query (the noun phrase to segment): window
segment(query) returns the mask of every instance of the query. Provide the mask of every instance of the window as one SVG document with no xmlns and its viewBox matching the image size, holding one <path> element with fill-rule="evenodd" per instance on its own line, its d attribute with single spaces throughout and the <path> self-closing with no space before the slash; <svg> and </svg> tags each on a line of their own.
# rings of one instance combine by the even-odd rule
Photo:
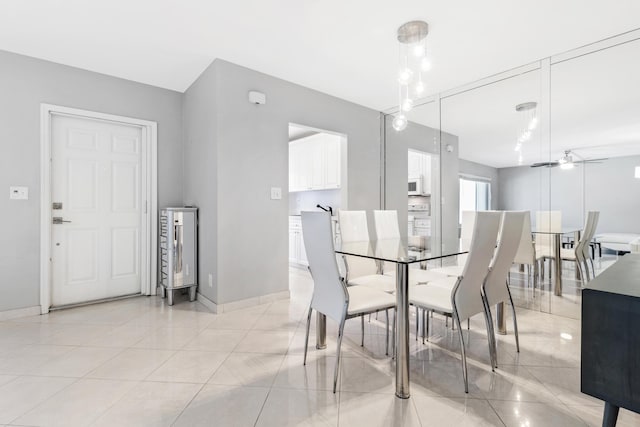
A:
<svg viewBox="0 0 640 427">
<path fill-rule="evenodd" d="M 490 190 L 490 182 L 486 181 L 468 178 L 460 178 L 460 202 L 459 206 L 460 210 L 459 215 L 459 221 L 462 222 L 462 211 L 482 211 L 490 209 L 490 201 L 491 197 Z"/>
</svg>

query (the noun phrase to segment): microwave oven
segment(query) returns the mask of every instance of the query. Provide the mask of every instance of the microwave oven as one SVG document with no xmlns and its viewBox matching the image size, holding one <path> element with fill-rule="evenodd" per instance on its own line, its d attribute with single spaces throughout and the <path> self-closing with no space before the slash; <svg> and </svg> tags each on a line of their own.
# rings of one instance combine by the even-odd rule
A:
<svg viewBox="0 0 640 427">
<path fill-rule="evenodd" d="M 422 195 L 423 193 L 422 176 L 417 176 L 419 177 L 413 177 L 409 178 L 408 183 L 408 195 Z"/>
</svg>

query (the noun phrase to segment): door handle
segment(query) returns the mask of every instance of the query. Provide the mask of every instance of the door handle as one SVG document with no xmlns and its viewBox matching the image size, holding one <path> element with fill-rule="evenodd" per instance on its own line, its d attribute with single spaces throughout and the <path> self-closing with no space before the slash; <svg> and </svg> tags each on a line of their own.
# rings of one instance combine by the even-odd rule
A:
<svg viewBox="0 0 640 427">
<path fill-rule="evenodd" d="M 62 217 L 53 217 L 53 219 L 52 223 L 55 224 L 71 223 L 71 221 L 65 220 L 64 221 Z"/>
</svg>

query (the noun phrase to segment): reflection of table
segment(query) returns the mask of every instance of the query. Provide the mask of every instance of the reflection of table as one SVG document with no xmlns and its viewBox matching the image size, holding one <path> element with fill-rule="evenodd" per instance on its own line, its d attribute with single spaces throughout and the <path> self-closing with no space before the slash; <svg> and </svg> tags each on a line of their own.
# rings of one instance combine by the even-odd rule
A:
<svg viewBox="0 0 640 427">
<path fill-rule="evenodd" d="M 562 287 L 561 246 L 561 239 L 563 235 L 573 233 L 576 244 L 580 240 L 581 228 L 572 227 L 570 228 L 565 228 L 559 231 L 537 230 L 531 231 L 535 234 L 544 234 L 553 236 L 554 272 L 554 294 L 557 296 L 562 296 Z"/>
<path fill-rule="evenodd" d="M 409 301 L 408 288 L 410 270 L 409 265 L 413 263 L 419 263 L 465 253 L 464 246 L 457 242 L 450 247 L 443 246 L 443 250 L 417 251 L 412 250 L 410 256 L 407 242 L 397 239 L 383 239 L 385 240 L 343 243 L 335 248 L 335 252 L 339 254 L 367 258 L 377 261 L 396 263 L 396 286 L 397 308 L 396 333 L 395 337 L 396 347 L 396 396 L 402 398 L 410 398 L 409 375 Z M 324 315 L 318 314 L 318 324 L 316 328 L 316 348 L 325 348 L 326 319 Z"/>
</svg>

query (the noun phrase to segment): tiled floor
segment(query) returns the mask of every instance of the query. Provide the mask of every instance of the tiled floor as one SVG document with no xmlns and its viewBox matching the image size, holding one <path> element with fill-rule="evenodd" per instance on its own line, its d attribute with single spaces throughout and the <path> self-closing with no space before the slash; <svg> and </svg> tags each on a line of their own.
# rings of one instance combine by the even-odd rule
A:
<svg viewBox="0 0 640 427">
<path fill-rule="evenodd" d="M 181 300 L 170 309 L 161 299 L 143 297 L 56 312 L 49 315 L 0 322 L 0 425 L 43 426 L 285 426 L 289 425 L 354 426 L 569 426 L 600 425 L 603 404 L 579 392 L 579 320 L 519 308 L 521 352 L 516 354 L 513 335 L 499 336 L 499 370 L 491 372 L 482 316 L 473 319 L 468 334 L 470 391 L 466 396 L 463 388 L 457 331 L 445 328 L 443 319 L 436 315 L 430 343 L 411 341 L 411 367 L 412 399 L 400 400 L 394 396 L 394 364 L 384 353 L 384 326 L 374 318 L 366 324 L 365 348 L 359 346 L 359 320 L 348 321 L 343 350 L 343 366 L 339 394 L 331 393 L 336 327 L 329 321 L 328 350 L 318 351 L 311 345 L 307 367 L 302 366 L 304 318 L 313 285 L 306 271 L 291 270 L 292 298 L 224 315 L 210 314 L 202 305 Z M 619 426 L 640 425 L 640 416 L 621 410 Z"/>
</svg>

